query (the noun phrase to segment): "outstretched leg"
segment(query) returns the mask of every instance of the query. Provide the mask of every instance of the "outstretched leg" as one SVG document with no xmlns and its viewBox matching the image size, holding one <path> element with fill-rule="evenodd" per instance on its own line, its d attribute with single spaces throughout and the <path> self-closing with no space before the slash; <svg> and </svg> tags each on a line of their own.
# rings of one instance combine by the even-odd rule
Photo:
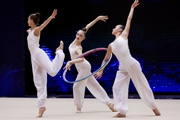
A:
<svg viewBox="0 0 180 120">
<path fill-rule="evenodd" d="M 156 116 L 160 116 L 161 115 L 158 109 L 157 108 L 154 96 L 152 91 L 147 80 L 142 71 L 139 63 L 137 62 L 132 65 L 131 66 L 131 70 L 130 68 L 128 72 L 137 90 L 139 94 L 141 99 L 142 99 L 144 103 L 152 109 Z"/>
<path fill-rule="evenodd" d="M 65 55 L 63 52 L 63 48 L 64 44 L 61 40 L 59 47 L 56 50 L 56 54 L 54 59 L 51 61 L 46 53 L 41 49 L 39 49 L 36 51 L 35 52 L 32 56 L 35 58 L 36 63 L 44 69 L 50 76 L 54 76 L 58 73 L 62 66 L 64 61 Z"/>
<path fill-rule="evenodd" d="M 116 112 L 116 110 L 114 108 L 114 104 L 110 102 L 110 99 L 106 92 L 103 88 L 97 81 L 93 75 L 92 77 L 90 77 L 87 81 L 87 85 L 86 85 L 89 90 L 93 95 L 93 96 L 103 103 L 107 105 L 112 112 Z"/>
</svg>

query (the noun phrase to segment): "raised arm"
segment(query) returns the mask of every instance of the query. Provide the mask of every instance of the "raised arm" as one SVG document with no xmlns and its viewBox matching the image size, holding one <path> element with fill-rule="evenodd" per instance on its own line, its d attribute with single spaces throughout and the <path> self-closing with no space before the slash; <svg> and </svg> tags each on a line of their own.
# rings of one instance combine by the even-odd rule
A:
<svg viewBox="0 0 180 120">
<path fill-rule="evenodd" d="M 88 31 L 90 27 L 91 27 L 97 22 L 100 20 L 106 22 L 106 21 L 108 18 L 108 16 L 98 16 L 98 17 L 88 24 L 87 24 L 85 28 L 86 28 L 86 33 Z"/>
<path fill-rule="evenodd" d="M 34 32 L 35 35 L 38 36 L 42 30 L 46 27 L 51 20 L 54 19 L 57 14 L 57 9 L 54 9 L 52 15 L 46 20 L 38 27 L 37 28 Z"/>
<path fill-rule="evenodd" d="M 135 7 L 137 7 L 139 4 L 139 0 L 135 0 L 133 4 L 132 3 L 131 7 L 126 23 L 125 28 L 122 33 L 121 36 L 125 38 L 126 40 L 129 34 L 130 29 L 131 21 L 132 20 Z"/>
</svg>

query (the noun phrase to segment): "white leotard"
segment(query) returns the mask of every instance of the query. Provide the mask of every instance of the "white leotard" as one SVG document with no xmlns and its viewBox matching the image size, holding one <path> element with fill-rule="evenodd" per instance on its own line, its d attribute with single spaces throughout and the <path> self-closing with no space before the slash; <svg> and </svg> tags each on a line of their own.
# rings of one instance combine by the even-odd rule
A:
<svg viewBox="0 0 180 120">
<path fill-rule="evenodd" d="M 113 54 L 117 57 L 118 60 L 122 60 L 120 59 L 124 58 L 128 56 L 131 56 L 128 44 L 128 40 L 123 39 L 120 35 L 119 37 L 110 44 L 112 49 Z"/>
<path fill-rule="evenodd" d="M 84 58 L 84 61 L 79 63 L 75 63 L 75 64 L 77 71 L 78 71 L 85 68 L 87 69 L 88 67 L 88 70 L 91 70 L 91 66 L 89 62 Z M 70 55 L 72 60 L 77 58 L 79 56 L 74 52 L 79 48 L 83 48 L 80 46 L 74 46 L 76 47 L 72 46 L 72 44 L 69 45 L 69 49 Z"/>
<path fill-rule="evenodd" d="M 30 31 L 27 37 L 28 44 L 28 48 L 30 52 L 34 51 L 37 47 L 38 49 L 40 45 L 39 46 L 40 34 L 39 36 L 35 36 L 34 33 L 35 28 L 34 30 Z"/>
</svg>

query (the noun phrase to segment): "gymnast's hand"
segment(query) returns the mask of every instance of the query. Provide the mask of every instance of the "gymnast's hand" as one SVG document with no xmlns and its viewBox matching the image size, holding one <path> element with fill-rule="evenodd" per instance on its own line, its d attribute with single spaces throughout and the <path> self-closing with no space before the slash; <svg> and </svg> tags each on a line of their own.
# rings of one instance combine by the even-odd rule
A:
<svg viewBox="0 0 180 120">
<path fill-rule="evenodd" d="M 72 64 L 71 64 L 69 60 L 66 65 L 63 69 L 66 69 L 70 71 L 70 68 Z"/>
<path fill-rule="evenodd" d="M 52 19 L 53 17 L 54 19 L 57 14 L 57 9 L 54 9 L 52 14 L 51 15 Z"/>
<path fill-rule="evenodd" d="M 138 6 L 139 4 L 139 0 L 135 0 L 133 4 L 132 3 L 131 8 L 134 8 Z"/>
<path fill-rule="evenodd" d="M 102 77 L 103 71 L 104 70 L 97 72 L 94 74 L 94 76 L 96 79 L 100 79 Z"/>
<path fill-rule="evenodd" d="M 106 21 L 108 18 L 108 16 L 98 16 L 98 19 L 102 21 L 106 22 Z"/>
</svg>

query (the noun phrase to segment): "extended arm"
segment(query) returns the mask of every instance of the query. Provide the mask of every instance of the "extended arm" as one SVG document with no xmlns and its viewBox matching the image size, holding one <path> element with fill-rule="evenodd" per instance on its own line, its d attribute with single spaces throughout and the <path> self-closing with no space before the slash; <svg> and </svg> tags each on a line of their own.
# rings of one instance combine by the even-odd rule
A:
<svg viewBox="0 0 180 120">
<path fill-rule="evenodd" d="M 45 28 L 52 19 L 54 19 L 57 14 L 57 9 L 54 9 L 54 10 L 51 16 L 38 27 L 37 28 L 34 32 L 35 35 L 38 36 L 39 36 L 40 32 Z"/>
<path fill-rule="evenodd" d="M 123 36 L 126 40 L 129 34 L 131 22 L 132 18 L 133 18 L 134 8 L 138 6 L 139 4 L 139 0 L 135 0 L 133 4 L 132 3 L 131 7 L 126 23 L 125 28 L 121 35 L 122 35 L 122 38 Z"/>
<path fill-rule="evenodd" d="M 106 22 L 106 21 L 108 18 L 108 16 L 98 16 L 98 17 L 88 24 L 87 24 L 85 28 L 86 28 L 86 31 L 88 31 L 90 27 L 91 27 L 100 20 Z"/>
<path fill-rule="evenodd" d="M 105 56 L 101 64 L 101 66 L 108 60 L 112 53 L 112 50 L 111 45 L 109 45 Z M 102 76 L 104 69 L 104 67 L 102 70 L 96 73 L 95 73 L 94 77 L 95 75 L 95 78 L 100 79 Z"/>
</svg>

